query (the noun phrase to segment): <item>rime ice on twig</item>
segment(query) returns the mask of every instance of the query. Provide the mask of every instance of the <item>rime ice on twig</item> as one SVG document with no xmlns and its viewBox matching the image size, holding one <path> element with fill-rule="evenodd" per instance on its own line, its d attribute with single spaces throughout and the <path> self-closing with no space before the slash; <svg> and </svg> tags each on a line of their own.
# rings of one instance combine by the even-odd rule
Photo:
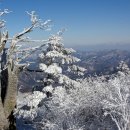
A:
<svg viewBox="0 0 130 130">
<path fill-rule="evenodd" d="M 0 9 L 0 18 L 2 17 L 2 16 L 11 12 L 13 12 L 8 10 L 9 9 L 4 9 L 2 12 Z M 3 20 L 0 19 L 0 29 L 1 28 L 5 27 L 5 25 L 6 21 L 2 19 Z"/>
<path fill-rule="evenodd" d="M 30 27 L 26 28 L 24 28 L 24 30 L 17 34 L 11 39 L 9 40 L 11 40 L 11 44 L 8 55 L 9 55 L 10 58 L 12 58 L 12 56 L 18 52 L 19 54 L 20 52 L 20 50 L 16 47 L 17 43 L 22 42 L 44 42 L 47 40 L 31 40 L 30 38 L 26 37 L 23 36 L 29 33 L 35 29 L 35 28 L 39 28 L 45 30 L 51 27 L 50 24 L 51 20 L 48 20 L 44 22 L 42 22 L 42 20 L 37 17 L 39 16 L 37 16 L 35 11 L 31 11 L 31 13 L 28 12 L 26 13 L 30 16 L 31 22 L 32 23 Z M 23 55 L 20 56 L 17 61 L 21 61 L 23 59 L 27 57 L 33 52 L 39 48 L 34 47 L 36 48 L 31 48 L 27 50 L 29 51 L 21 50 L 22 53 L 23 51 Z M 43 43 L 43 47 L 44 45 L 46 43 Z"/>
<path fill-rule="evenodd" d="M 48 31 L 51 27 L 50 23 L 53 22 L 51 20 L 47 20 L 44 22 L 40 19 L 38 18 L 38 14 L 37 16 L 35 11 L 31 11 L 30 13 L 27 11 L 26 10 L 27 14 L 31 17 L 31 22 L 33 26 L 37 28 L 37 27 L 41 29 L 46 30 L 47 29 Z"/>
<path fill-rule="evenodd" d="M 12 11 L 7 10 L 9 9 L 4 9 L 2 12 L 0 9 L 0 17 L 4 15 L 12 12 Z"/>
</svg>

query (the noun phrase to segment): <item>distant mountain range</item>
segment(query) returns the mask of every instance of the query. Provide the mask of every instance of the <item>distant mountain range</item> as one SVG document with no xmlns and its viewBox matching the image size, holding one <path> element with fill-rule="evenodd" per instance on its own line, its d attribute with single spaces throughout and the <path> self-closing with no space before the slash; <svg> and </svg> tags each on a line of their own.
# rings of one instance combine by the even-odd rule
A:
<svg viewBox="0 0 130 130">
<path fill-rule="evenodd" d="M 99 75 L 105 75 L 112 74 L 116 72 L 117 72 L 117 68 L 120 62 L 120 61 L 124 61 L 130 68 L 130 51 L 126 50 L 127 51 L 119 50 L 104 50 L 100 51 L 77 51 L 74 55 L 82 60 L 78 63 L 78 65 L 83 67 L 87 69 L 87 70 L 85 73 L 84 77 L 86 77 L 90 75 L 93 76 L 96 74 Z M 39 70 L 38 67 L 39 66 L 38 53 L 36 53 L 29 57 L 28 58 L 29 61 L 33 62 L 28 68 L 29 71 L 25 71 L 20 74 L 19 79 L 19 88 L 21 92 L 28 92 L 32 91 L 32 88 L 36 86 L 39 86 L 39 83 L 37 85 L 36 80 L 41 80 L 43 76 L 41 72 L 33 72 L 33 70 Z M 69 77 L 76 78 L 78 77 L 76 75 L 72 75 Z M 41 84 L 40 84 L 41 87 L 43 85 Z"/>
<path fill-rule="evenodd" d="M 117 70 L 117 68 L 120 62 L 122 61 L 126 62 L 126 65 L 127 63 L 130 68 L 130 51 L 116 50 L 112 50 L 108 51 L 104 50 L 105 51 L 88 51 L 90 52 L 84 51 L 78 51 L 80 52 L 76 53 L 76 56 L 80 58 L 81 60 L 81 62 L 79 62 L 79 65 L 87 69 L 86 74 L 85 72 L 85 76 L 89 75 L 90 73 L 91 75 L 98 74 L 96 75 L 105 74 L 111 74 L 116 72 Z"/>
</svg>

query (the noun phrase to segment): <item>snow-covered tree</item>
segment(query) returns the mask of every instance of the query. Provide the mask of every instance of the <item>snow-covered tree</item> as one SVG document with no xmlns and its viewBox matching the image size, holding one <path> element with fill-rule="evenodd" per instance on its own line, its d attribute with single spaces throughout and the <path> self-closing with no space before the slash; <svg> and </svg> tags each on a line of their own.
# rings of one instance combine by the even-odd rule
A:
<svg viewBox="0 0 130 130">
<path fill-rule="evenodd" d="M 41 62 L 39 66 L 41 70 L 45 73 L 45 75 L 43 79 L 44 85 L 43 91 L 48 92 L 50 91 L 52 94 L 53 89 L 55 89 L 55 87 L 62 86 L 66 87 L 67 88 L 75 86 L 75 85 L 77 82 L 76 81 L 69 78 L 66 74 L 68 72 L 71 72 L 75 74 L 82 75 L 85 70 L 85 69 L 76 65 L 73 65 L 77 62 L 81 60 L 77 58 L 73 56 L 72 57 L 72 53 L 76 51 L 71 48 L 65 48 L 63 44 L 62 43 L 62 38 L 61 36 L 64 30 L 64 29 L 60 31 L 55 35 L 52 35 L 49 39 L 47 44 L 47 48 L 39 55 Z M 63 70 L 66 71 L 66 73 L 63 73 Z"/>
<path fill-rule="evenodd" d="M 40 62 L 39 67 L 43 72 L 44 75 L 42 81 L 43 85 L 41 89 L 43 91 L 38 91 L 36 87 L 35 91 L 31 94 L 23 98 L 23 102 L 18 101 L 18 105 L 16 110 L 16 114 L 18 118 L 22 118 L 36 123 L 37 117 L 42 123 L 43 117 L 39 116 L 39 111 L 43 109 L 43 115 L 45 116 L 48 112 L 47 108 L 47 104 L 46 103 L 52 99 L 55 92 L 59 89 L 63 90 L 62 89 L 66 91 L 66 96 L 68 92 L 69 94 L 69 90 L 76 87 L 77 84 L 79 84 L 79 82 L 73 79 L 69 78 L 66 74 L 66 73 L 71 73 L 71 72 L 75 74 L 82 75 L 85 70 L 85 69 L 74 64 L 80 60 L 80 59 L 77 58 L 71 55 L 73 54 L 71 53 L 76 52 L 71 48 L 65 48 L 63 44 L 62 43 L 62 36 L 61 36 L 64 30 L 64 29 L 60 31 L 55 35 L 50 36 L 47 42 L 46 47 L 39 56 Z M 48 119 L 48 123 L 50 122 Z M 46 105 L 46 108 L 43 107 L 45 107 Z M 64 73 L 63 71 L 64 69 Z M 31 105 L 30 103 L 31 101 Z"/>
<path fill-rule="evenodd" d="M 113 78 L 115 79 L 110 79 L 108 83 L 108 90 L 109 88 L 108 95 L 107 94 L 106 99 L 103 100 L 102 103 L 104 107 L 104 111 L 105 111 L 104 115 L 107 116 L 109 115 L 111 118 L 115 123 L 118 128 L 118 130 L 129 130 L 130 126 L 129 124 L 130 122 L 130 71 L 127 65 L 122 61 L 119 66 L 118 68 L 119 70 L 117 74 L 118 75 Z"/>
<path fill-rule="evenodd" d="M 35 129 L 43 129 L 48 130 L 46 129 L 57 130 L 74 130 L 72 129 L 79 130 L 87 130 L 85 129 L 94 130 L 100 129 L 107 130 L 129 130 L 130 112 L 130 72 L 127 65 L 122 61 L 118 68 L 119 69 L 118 73 L 106 77 L 104 76 L 90 77 L 83 80 L 80 83 L 74 84 L 75 86 L 69 88 L 69 91 L 66 91 L 66 87 L 62 86 L 58 86 L 54 88 L 52 94 L 51 98 L 46 98 L 46 94 L 44 92 L 34 91 L 32 95 L 27 96 L 22 99 L 23 102 L 19 101 L 18 106 L 19 109 L 17 111 L 18 116 L 33 122 Z"/>
<path fill-rule="evenodd" d="M 28 39 L 25 35 L 29 33 L 35 29 L 35 28 L 39 28 L 44 30 L 50 28 L 50 22 L 52 21 L 48 20 L 43 22 L 42 20 L 38 18 L 37 14 L 33 10 L 31 13 L 27 12 L 31 18 L 31 25 L 23 30 L 22 32 L 16 34 L 11 38 L 9 38 L 8 33 L 8 31 L 5 31 L 5 21 L 1 17 L 2 17 L 6 14 L 12 12 L 7 9 L 2 10 L 4 11 L 0 11 L 0 45 L 1 61 L 1 87 L 0 91 L 1 95 L 0 102 L 1 115 L 2 115 L 0 118 L 0 129 L 3 129 L 4 126 L 7 127 L 10 125 L 9 121 L 10 121 L 9 117 L 11 116 L 12 117 L 13 110 L 16 104 L 17 91 L 17 87 L 18 75 L 21 69 L 25 68 L 28 64 L 21 64 L 20 62 L 32 53 L 37 49 L 41 47 L 28 48 L 24 49 L 22 48 L 23 42 L 29 43 L 39 41 L 37 40 L 32 40 Z M 10 45 L 8 49 L 7 53 L 5 53 L 5 46 L 7 42 L 10 42 Z M 39 42 L 44 42 L 43 40 Z M 21 46 L 20 44 L 21 42 Z"/>
<path fill-rule="evenodd" d="M 80 129 L 82 128 L 84 130 L 88 129 L 93 130 L 101 129 L 120 130 L 129 130 L 130 116 L 130 74 L 127 65 L 123 63 L 125 65 L 123 65 L 121 70 L 126 70 L 127 68 L 127 73 L 123 71 L 119 71 L 118 73 L 111 76 L 109 76 L 109 79 L 103 76 L 99 77 L 92 77 L 84 79 L 81 84 L 77 84 L 75 88 L 71 88 L 68 94 L 65 89 L 66 88 L 56 88 L 53 94 L 52 95 L 52 99 L 46 103 L 46 104 L 43 108 L 44 110 L 39 110 L 39 115 L 44 111 L 45 111 L 47 105 L 48 110 L 48 113 L 43 114 L 42 116 L 44 116 L 43 121 L 43 125 L 46 121 L 46 120 L 53 124 L 56 127 L 52 130 L 54 130 L 58 128 L 62 130 L 63 129 Z"/>
<path fill-rule="evenodd" d="M 0 9 L 0 54 L 2 52 L 5 47 L 6 42 L 8 38 L 8 33 L 7 32 L 5 33 L 1 33 L 3 28 L 5 27 L 5 21 L 1 18 L 6 14 L 10 12 L 6 9 L 2 11 Z M 4 110 L 3 104 L 2 101 L 2 97 L 1 99 L 2 96 L 1 95 L 2 91 L 1 93 L 2 89 L 1 83 L 0 81 L 0 116 L 1 114 L 0 119 L 0 129 L 1 129 L 5 128 L 8 124 L 8 122 L 5 115 Z M 1 68 L 0 71 L 1 73 Z M 1 78 L 0 80 L 1 81 Z"/>
</svg>

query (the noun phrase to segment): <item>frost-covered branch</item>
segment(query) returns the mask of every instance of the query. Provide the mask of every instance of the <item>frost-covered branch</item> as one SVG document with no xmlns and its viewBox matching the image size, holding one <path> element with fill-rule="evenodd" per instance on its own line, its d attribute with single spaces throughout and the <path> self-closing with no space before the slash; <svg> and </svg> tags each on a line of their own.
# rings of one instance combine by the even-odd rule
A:
<svg viewBox="0 0 130 130">
<path fill-rule="evenodd" d="M 4 15 L 12 12 L 12 11 L 7 10 L 9 9 L 4 9 L 2 12 L 0 9 L 0 17 Z"/>
<path fill-rule="evenodd" d="M 5 45 L 8 39 L 8 32 L 7 31 L 2 34 L 1 33 L 0 31 L 0 54 L 2 51 L 5 47 Z"/>
<path fill-rule="evenodd" d="M 11 43 L 8 54 L 8 59 L 12 58 L 15 54 L 16 56 L 19 54 L 17 53 L 23 52 L 21 56 L 22 57 L 17 57 L 17 61 L 18 63 L 18 59 L 20 62 L 23 58 L 24 59 L 37 50 L 39 48 L 34 47 L 36 48 L 29 48 L 28 51 L 22 50 L 21 51 L 16 47 L 18 43 L 27 42 L 44 42 L 47 40 L 32 40 L 27 37 L 24 37 L 24 36 L 32 31 L 36 28 L 44 29 L 44 30 L 50 27 L 49 25 L 51 21 L 49 20 L 48 20 L 44 22 L 42 22 L 42 20 L 38 18 L 35 12 L 35 11 L 30 12 L 32 13 L 27 12 L 28 15 L 30 15 L 32 24 L 31 25 L 30 27 L 26 28 L 21 32 L 17 34 L 12 38 L 8 39 L 12 42 Z M 44 46 L 44 45 L 45 44 L 41 45 Z"/>
<path fill-rule="evenodd" d="M 51 20 L 47 20 L 43 22 L 42 20 L 38 18 L 38 14 L 37 16 L 35 11 L 31 11 L 30 13 L 27 11 L 26 10 L 27 14 L 31 17 L 31 22 L 34 27 L 37 27 L 41 29 L 46 30 L 47 29 L 48 31 L 51 27 L 50 23 L 53 22 Z"/>
<path fill-rule="evenodd" d="M 7 32 L 2 32 L 1 30 L 4 26 L 5 27 L 6 20 L 5 22 L 5 20 L 1 20 L 1 17 L 6 14 L 10 13 L 12 11 L 7 10 L 9 9 L 5 9 L 2 11 L 0 10 L 0 54 L 4 48 L 6 43 L 8 39 L 8 32 L 6 31 Z"/>
<path fill-rule="evenodd" d="M 6 27 L 5 26 L 6 21 L 2 20 L 0 22 L 0 28 Z"/>
<path fill-rule="evenodd" d="M 5 22 L 5 20 L 1 20 L 1 18 L 2 16 L 11 12 L 13 12 L 8 10 L 9 9 L 4 9 L 2 12 L 0 9 L 0 29 L 4 27 L 5 27 L 6 20 Z"/>
</svg>

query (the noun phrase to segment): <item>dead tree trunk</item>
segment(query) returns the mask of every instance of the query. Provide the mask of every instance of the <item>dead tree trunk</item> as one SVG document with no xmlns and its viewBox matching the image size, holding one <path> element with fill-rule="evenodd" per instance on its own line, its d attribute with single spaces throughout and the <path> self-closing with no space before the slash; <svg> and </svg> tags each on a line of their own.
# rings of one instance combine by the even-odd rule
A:
<svg viewBox="0 0 130 130">
<path fill-rule="evenodd" d="M 16 105 L 17 89 L 18 76 L 19 70 L 17 67 L 12 67 L 12 65 L 13 64 L 9 63 L 7 69 L 3 70 L 5 63 L 6 65 L 6 56 L 5 58 L 6 53 L 4 53 L 4 50 L 3 53 L 4 55 L 1 56 L 4 56 L 0 59 L 2 59 L 1 64 L 1 70 L 2 70 L 1 74 L 0 93 L 0 130 L 14 130 L 16 129 L 15 124 L 15 119 L 13 115 L 13 111 Z"/>
<path fill-rule="evenodd" d="M 2 130 L 2 126 L 3 128 L 2 124 L 5 124 L 6 128 L 6 130 L 8 126 L 9 130 L 15 130 L 15 118 L 13 116 L 13 111 L 16 105 L 17 91 L 18 74 L 18 72 L 19 72 L 17 68 L 14 68 L 16 69 L 12 71 L 11 69 L 12 69 L 10 65 L 9 65 L 7 69 L 8 70 L 6 70 L 2 73 L 3 77 L 5 75 L 7 75 L 8 78 L 7 79 L 5 78 L 1 80 L 6 80 L 1 82 L 6 83 L 7 86 L 6 87 L 5 89 L 5 86 L 4 86 L 4 90 L 1 90 L 2 93 L 3 91 L 3 96 L 0 98 L 3 100 L 0 100 L 0 115 L 3 115 L 1 116 L 0 117 L 0 130 Z M 5 84 L 3 84 L 1 85 L 5 85 Z"/>
<path fill-rule="evenodd" d="M 17 70 L 13 71 L 11 71 L 10 65 L 8 68 L 8 83 L 6 91 L 6 93 L 4 101 L 4 109 L 6 118 L 8 118 L 8 117 L 14 108 L 15 108 L 16 104 L 17 90 L 18 75 L 18 74 Z"/>
<path fill-rule="evenodd" d="M 13 119 L 12 116 L 12 112 L 16 104 L 16 100 L 17 86 L 17 76 L 18 78 L 17 71 L 18 73 L 17 69 L 12 69 L 12 68 L 10 64 L 8 65 L 7 69 L 5 69 L 6 61 L 7 61 L 6 57 L 7 57 L 5 45 L 7 41 L 8 37 L 8 33 L 0 35 L 0 53 L 2 53 L 1 61 L 1 65 L 0 66 L 1 66 L 0 85 L 0 130 L 15 130 L 15 127 L 13 127 L 14 123 L 15 122 L 11 120 Z"/>
<path fill-rule="evenodd" d="M 7 120 L 5 116 L 4 109 L 1 98 L 0 99 L 0 130 L 5 129 L 5 130 L 10 127 L 9 126 L 9 125 Z"/>
<path fill-rule="evenodd" d="M 4 107 L 3 100 L 5 98 L 3 98 L 5 94 L 3 92 L 5 91 L 2 91 L 6 89 L 3 89 L 6 87 L 4 86 L 8 86 L 4 84 L 3 86 L 4 81 L 3 83 L 2 80 L 2 74 L 3 76 L 2 71 L 0 74 L 0 130 L 5 130 L 9 128 L 9 124 L 7 119 L 5 115 Z M 2 62 L 2 58 L 1 56 L 0 69 L 1 70 L 2 70 L 2 68 L 4 64 Z M 2 52 L 3 48 L 3 46 L 1 46 L 0 50 L 0 54 Z M 1 42 L 1 38 L 0 36 L 0 40 Z M 6 80 L 5 83 L 7 82 Z"/>
</svg>

